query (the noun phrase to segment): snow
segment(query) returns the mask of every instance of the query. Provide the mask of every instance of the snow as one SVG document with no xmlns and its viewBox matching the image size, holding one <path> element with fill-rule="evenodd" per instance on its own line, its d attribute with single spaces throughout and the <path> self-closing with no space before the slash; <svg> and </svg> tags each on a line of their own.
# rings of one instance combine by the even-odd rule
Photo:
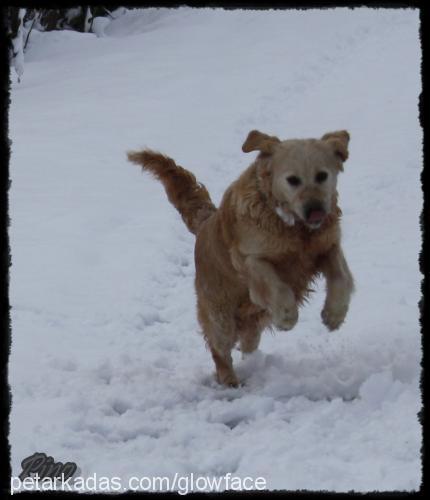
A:
<svg viewBox="0 0 430 500">
<path fill-rule="evenodd" d="M 13 476 L 21 473 L 21 460 L 37 451 L 78 464 L 82 476 L 117 476 L 125 483 L 130 477 L 183 475 L 265 477 L 268 489 L 355 491 L 418 490 L 421 482 L 420 367 L 421 359 L 419 309 L 421 275 L 419 269 L 422 153 L 418 109 L 420 86 L 419 14 L 417 10 L 365 9 L 254 11 L 179 8 L 122 11 L 107 23 L 97 23 L 97 33 L 32 32 L 25 58 L 25 73 L 20 84 L 13 82 L 9 132 L 12 141 L 10 207 L 12 342 L 9 376 L 13 398 L 10 434 Z M 234 351 L 235 367 L 245 386 L 238 389 L 223 388 L 214 382 L 212 361 L 199 333 L 195 310 L 193 240 L 159 184 L 126 161 L 126 150 L 148 147 L 164 152 L 193 172 L 208 188 L 216 204 L 226 188 L 254 158 L 241 152 L 241 145 L 252 128 L 283 138 L 318 137 L 331 130 L 346 129 L 351 133 L 350 157 L 339 180 L 344 250 L 357 283 L 346 324 L 332 334 L 320 323 L 325 288 L 322 282 L 308 304 L 301 309 L 299 323 L 292 332 L 265 333 L 258 351 L 244 359 Z"/>
</svg>

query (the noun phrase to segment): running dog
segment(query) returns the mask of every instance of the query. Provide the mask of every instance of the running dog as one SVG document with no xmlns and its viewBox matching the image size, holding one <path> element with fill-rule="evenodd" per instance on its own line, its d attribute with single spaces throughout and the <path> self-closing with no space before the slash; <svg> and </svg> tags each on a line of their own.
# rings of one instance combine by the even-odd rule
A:
<svg viewBox="0 0 430 500">
<path fill-rule="evenodd" d="M 291 330 L 297 322 L 299 309 L 311 291 L 310 286 L 320 274 L 326 279 L 326 299 L 321 315 L 323 322 L 329 330 L 336 330 L 345 320 L 354 286 L 353 279 L 341 247 L 340 212 L 337 201 L 337 177 L 348 157 L 349 133 L 343 130 L 324 134 L 321 139 L 299 139 L 283 140 L 254 130 L 249 133 L 242 147 L 243 153 L 258 152 L 256 159 L 226 190 L 218 210 L 213 204 L 206 188 L 198 182 L 192 173 L 179 166 L 170 158 L 152 150 L 128 153 L 128 159 L 150 172 L 163 184 L 169 200 L 177 209 L 189 230 L 196 235 L 195 259 L 198 320 L 215 363 L 217 379 L 220 384 L 236 387 L 240 384 L 233 368 L 231 351 L 238 341 L 242 353 L 250 353 L 258 347 L 262 330 L 272 325 L 281 330 Z"/>
</svg>

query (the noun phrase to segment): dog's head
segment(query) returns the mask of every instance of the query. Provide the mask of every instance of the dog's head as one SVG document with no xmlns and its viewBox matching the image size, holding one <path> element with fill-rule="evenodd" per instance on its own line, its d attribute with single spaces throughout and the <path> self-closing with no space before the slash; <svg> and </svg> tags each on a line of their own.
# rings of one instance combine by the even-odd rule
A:
<svg viewBox="0 0 430 500">
<path fill-rule="evenodd" d="M 343 170 L 343 163 L 348 157 L 349 134 L 345 130 L 327 133 L 320 139 L 298 139 L 281 141 L 276 137 L 253 130 L 249 134 L 241 149 L 245 152 L 260 151 L 259 159 L 262 163 L 261 176 L 267 176 L 270 180 L 271 196 L 282 206 L 291 212 L 311 229 L 317 229 L 323 222 L 325 218 L 333 209 L 336 195 L 337 177 L 338 173 Z"/>
</svg>

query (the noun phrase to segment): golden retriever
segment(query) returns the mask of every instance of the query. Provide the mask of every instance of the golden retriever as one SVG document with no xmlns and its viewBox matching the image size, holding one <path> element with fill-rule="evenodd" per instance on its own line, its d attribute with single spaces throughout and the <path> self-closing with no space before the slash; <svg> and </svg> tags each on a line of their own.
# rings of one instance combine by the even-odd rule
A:
<svg viewBox="0 0 430 500">
<path fill-rule="evenodd" d="M 354 287 L 353 279 L 341 248 L 340 218 L 341 212 L 337 204 L 337 176 L 348 156 L 349 133 L 345 131 L 327 133 L 320 139 L 303 139 L 283 140 L 252 130 L 241 147 L 244 152 L 259 151 L 257 158 L 226 190 L 218 210 L 213 204 L 205 187 L 189 172 L 164 155 L 150 150 L 128 153 L 128 159 L 155 175 L 163 184 L 170 202 L 176 207 L 190 231 L 196 235 L 195 256 L 197 305 L 199 322 L 215 363 L 217 379 L 220 384 L 236 387 L 239 383 L 232 364 L 231 350 L 238 341 L 243 354 L 257 350 L 262 330 L 272 325 L 282 330 L 291 330 L 298 321 L 298 308 L 308 296 L 312 282 L 322 273 L 326 281 L 326 300 L 321 314 L 323 323 L 331 330 L 337 329 L 344 321 Z"/>
</svg>

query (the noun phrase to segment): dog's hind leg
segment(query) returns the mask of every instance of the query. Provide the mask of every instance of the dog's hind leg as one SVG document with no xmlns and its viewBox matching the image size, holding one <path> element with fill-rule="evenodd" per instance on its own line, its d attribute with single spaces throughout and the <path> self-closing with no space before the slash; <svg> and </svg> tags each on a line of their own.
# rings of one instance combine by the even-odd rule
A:
<svg viewBox="0 0 430 500">
<path fill-rule="evenodd" d="M 222 349 L 212 346 L 210 342 L 208 342 L 214 362 L 215 362 L 217 379 L 220 384 L 226 385 L 232 387 L 239 387 L 239 381 L 234 371 L 233 367 L 231 351 L 231 347 L 227 346 Z"/>
<path fill-rule="evenodd" d="M 233 364 L 231 352 L 237 340 L 237 333 L 233 315 L 225 314 L 217 314 L 203 306 L 200 300 L 198 300 L 198 317 L 207 345 L 211 352 L 216 368 L 216 377 L 219 383 L 225 385 L 233 387 L 237 387 L 239 382 L 233 368 Z"/>
</svg>

